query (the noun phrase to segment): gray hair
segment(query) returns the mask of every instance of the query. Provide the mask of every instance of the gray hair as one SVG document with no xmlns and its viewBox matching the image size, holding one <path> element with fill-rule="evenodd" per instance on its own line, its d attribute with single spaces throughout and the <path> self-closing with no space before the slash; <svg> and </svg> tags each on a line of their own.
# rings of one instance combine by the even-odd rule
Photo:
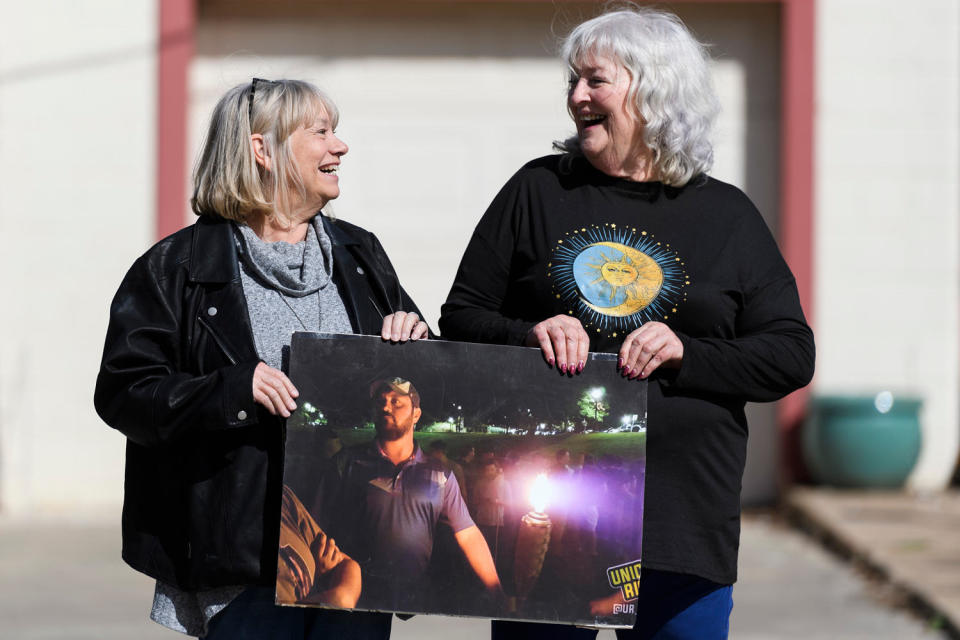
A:
<svg viewBox="0 0 960 640">
<path fill-rule="evenodd" d="M 720 107 L 708 66 L 709 57 L 703 45 L 695 39 L 678 17 L 670 13 L 642 7 L 632 7 L 606 13 L 578 25 L 561 43 L 561 56 L 573 72 L 592 56 L 606 56 L 621 64 L 629 74 L 631 80 L 628 94 L 643 125 L 644 142 L 651 151 L 658 178 L 667 185 L 682 186 L 698 175 L 706 173 L 713 164 L 713 152 L 710 136 Z M 559 150 L 575 154 L 581 153 L 579 139 L 575 136 L 553 145 Z"/>
<path fill-rule="evenodd" d="M 196 214 L 220 217 L 243 222 L 251 214 L 287 216 L 290 212 L 290 192 L 293 188 L 305 197 L 305 189 L 289 144 L 290 135 L 300 127 L 310 125 L 320 115 L 325 115 L 334 129 L 340 115 L 333 102 L 312 83 L 286 79 L 272 81 L 258 80 L 238 85 L 229 90 L 215 106 L 203 148 L 194 170 L 194 190 L 190 205 Z M 263 135 L 265 152 L 271 159 L 271 170 L 267 171 L 256 162 L 251 137 L 255 132 Z"/>
</svg>

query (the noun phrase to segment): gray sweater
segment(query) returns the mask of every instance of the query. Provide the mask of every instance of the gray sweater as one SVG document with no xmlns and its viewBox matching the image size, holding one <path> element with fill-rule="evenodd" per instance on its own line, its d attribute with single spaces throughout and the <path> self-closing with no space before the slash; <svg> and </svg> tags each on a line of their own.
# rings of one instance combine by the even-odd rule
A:
<svg viewBox="0 0 960 640">
<path fill-rule="evenodd" d="M 284 365 L 282 354 L 289 346 L 292 334 L 296 331 L 318 331 L 330 333 L 352 333 L 351 323 L 333 277 L 333 256 L 331 244 L 318 214 L 314 219 L 304 241 L 295 244 L 262 241 L 248 225 L 236 225 L 243 291 L 246 299 L 257 352 L 260 358 L 270 366 L 279 369 Z"/>
</svg>

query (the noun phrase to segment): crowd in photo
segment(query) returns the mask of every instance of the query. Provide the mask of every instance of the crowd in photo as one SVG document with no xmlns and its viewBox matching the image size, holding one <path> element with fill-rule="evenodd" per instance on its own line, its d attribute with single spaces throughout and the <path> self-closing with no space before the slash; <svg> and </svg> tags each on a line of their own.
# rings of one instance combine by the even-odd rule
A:
<svg viewBox="0 0 960 640">
<path fill-rule="evenodd" d="M 598 457 L 582 452 L 544 448 L 525 453 L 510 449 L 486 449 L 469 446 L 460 449 L 458 454 L 450 457 L 446 441 L 434 440 L 427 447 L 429 455 L 445 466 L 457 479 L 473 520 L 483 534 L 507 594 L 516 596 L 514 574 L 517 538 L 524 514 L 541 510 L 551 523 L 550 538 L 542 573 L 529 596 L 529 602 L 549 602 L 549 608 L 587 607 L 592 599 L 610 594 L 610 588 L 606 585 L 605 568 L 641 558 L 644 460 L 628 460 L 609 454 Z M 433 563 L 445 574 L 451 557 L 446 555 L 439 535 Z M 539 475 L 545 476 L 546 495 L 531 500 L 531 489 Z"/>
</svg>

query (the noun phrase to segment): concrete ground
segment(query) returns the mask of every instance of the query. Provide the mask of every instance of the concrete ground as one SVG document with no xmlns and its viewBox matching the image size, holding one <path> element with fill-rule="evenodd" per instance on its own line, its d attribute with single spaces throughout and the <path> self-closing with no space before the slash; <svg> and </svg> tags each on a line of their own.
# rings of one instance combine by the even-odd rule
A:
<svg viewBox="0 0 960 640">
<path fill-rule="evenodd" d="M 27 523 L 0 519 L 0 639 L 35 640 L 172 640 L 185 637 L 148 621 L 152 582 L 126 567 L 119 558 L 119 516 L 115 522 L 77 523 Z M 929 639 L 946 637 L 923 621 L 877 598 L 878 588 L 810 538 L 762 515 L 747 515 L 744 520 L 741 544 L 740 579 L 734 591 L 735 606 L 731 627 L 731 638 L 766 639 Z M 487 621 L 419 616 L 407 622 L 394 621 L 394 640 L 478 640 L 488 637 Z M 613 632 L 605 631 L 598 635 L 603 640 L 612 640 Z"/>
<path fill-rule="evenodd" d="M 866 578 L 849 564 L 826 551 L 813 539 L 779 522 L 764 518 L 746 518 L 742 529 L 739 579 L 734 591 L 735 606 L 731 623 L 731 638 L 755 640 L 768 639 L 800 640 L 919 639 L 947 638 L 929 625 L 930 620 L 919 618 L 907 610 L 894 606 L 882 584 Z"/>
<path fill-rule="evenodd" d="M 787 494 L 785 503 L 792 520 L 820 540 L 887 585 L 888 589 L 946 629 L 955 637 L 960 638 L 960 491 L 955 490 L 927 495 L 917 495 L 896 491 L 863 491 L 797 487 Z"/>
</svg>

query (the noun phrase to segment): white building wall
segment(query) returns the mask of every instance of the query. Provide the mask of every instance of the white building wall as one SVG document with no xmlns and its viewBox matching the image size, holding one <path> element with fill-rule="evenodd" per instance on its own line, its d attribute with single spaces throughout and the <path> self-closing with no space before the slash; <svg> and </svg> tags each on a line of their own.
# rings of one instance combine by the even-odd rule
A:
<svg viewBox="0 0 960 640">
<path fill-rule="evenodd" d="M 927 490 L 945 487 L 957 459 L 960 344 L 958 308 L 960 245 L 960 141 L 957 134 L 960 121 L 960 6 L 955 0 L 918 0 L 908 5 L 891 0 L 821 0 L 817 3 L 816 240 L 816 327 L 818 354 L 816 389 L 820 392 L 875 392 L 886 388 L 922 396 L 923 445 L 920 459 L 909 481 L 914 489 Z"/>
<path fill-rule="evenodd" d="M 0 509 L 6 514 L 80 514 L 121 501 L 124 438 L 104 425 L 94 413 L 92 397 L 111 297 L 127 267 L 152 239 L 154 215 L 156 6 L 153 0 L 38 0 L 5 4 L 0 42 L 0 238 L 0 287 L 4 307 L 0 319 Z"/>
</svg>

